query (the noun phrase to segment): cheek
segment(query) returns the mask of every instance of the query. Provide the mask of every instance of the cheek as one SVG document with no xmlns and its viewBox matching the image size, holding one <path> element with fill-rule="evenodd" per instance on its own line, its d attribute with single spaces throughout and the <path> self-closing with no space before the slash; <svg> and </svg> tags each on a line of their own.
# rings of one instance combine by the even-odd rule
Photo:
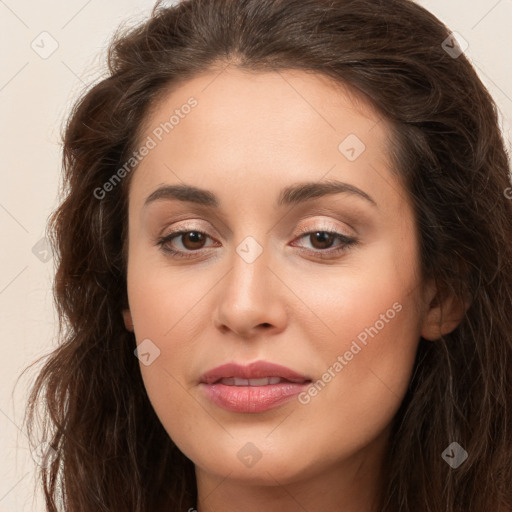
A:
<svg viewBox="0 0 512 512">
<path fill-rule="evenodd" d="M 148 396 L 156 413 L 164 427 L 173 439 L 180 439 L 180 447 L 186 448 L 188 438 L 195 424 L 199 421 L 204 424 L 208 417 L 193 398 L 190 392 L 192 382 L 190 378 L 191 363 L 200 351 L 201 334 L 204 330 L 205 308 L 202 299 L 218 278 L 208 284 L 204 278 L 197 284 L 197 271 L 181 269 L 177 270 L 162 264 L 162 260 L 152 261 L 143 255 L 137 255 L 135 251 L 130 255 L 128 275 L 128 293 L 136 340 L 138 345 L 151 341 L 156 355 L 147 366 L 141 362 L 140 367 L 141 373 Z"/>
<path fill-rule="evenodd" d="M 176 337 L 176 332 L 180 330 L 182 338 L 183 330 L 194 330 L 196 316 L 194 309 L 207 291 L 208 287 L 204 279 L 197 280 L 198 271 L 191 268 L 174 268 L 162 261 L 162 256 L 156 257 L 134 254 L 129 264 L 128 281 L 128 292 L 131 312 L 137 339 L 154 338 L 166 343 Z"/>
<path fill-rule="evenodd" d="M 388 426 L 400 406 L 410 381 L 419 339 L 419 317 L 416 307 L 417 285 L 413 266 L 404 265 L 400 271 L 388 252 L 390 256 L 381 258 L 379 267 L 368 265 L 366 272 L 347 272 L 339 282 L 338 289 L 325 292 L 317 301 L 314 309 L 332 332 L 321 339 L 310 339 L 316 345 L 315 350 L 323 356 L 324 372 L 302 398 L 302 403 L 318 429 L 329 432 L 329 438 L 350 451 L 361 448 Z M 323 450 L 324 436 L 313 438 L 311 449 Z M 305 283 L 303 294 L 309 285 Z"/>
<path fill-rule="evenodd" d="M 409 384 L 419 337 L 417 330 L 414 311 L 410 304 L 400 297 L 389 310 L 389 303 L 384 301 L 383 308 L 375 307 L 372 315 L 366 315 L 361 328 L 351 328 L 351 335 L 341 337 L 335 349 L 329 351 L 325 371 L 303 397 L 304 409 L 309 409 L 306 415 L 314 420 L 311 428 L 327 434 L 310 439 L 310 450 L 324 452 L 326 440 L 339 448 L 337 455 L 342 457 L 361 449 L 388 427 L 399 408 Z M 389 323 L 379 318 L 382 311 L 385 316 Z"/>
<path fill-rule="evenodd" d="M 304 313 L 294 316 L 292 322 L 301 324 L 311 331 L 316 324 L 319 336 L 309 337 L 309 342 L 315 345 L 315 350 L 327 356 L 333 362 L 338 355 L 350 350 L 353 341 L 357 341 L 361 348 L 356 358 L 368 362 L 372 358 L 381 358 L 388 354 L 402 353 L 404 349 L 414 352 L 419 330 L 419 317 L 416 308 L 419 292 L 413 247 L 399 251 L 390 241 L 373 245 L 370 250 L 351 255 L 346 264 L 305 274 L 300 280 L 295 279 L 293 293 L 303 301 L 296 306 Z M 353 352 L 359 351 L 356 345 Z M 293 278 L 291 273 L 288 278 Z"/>
</svg>

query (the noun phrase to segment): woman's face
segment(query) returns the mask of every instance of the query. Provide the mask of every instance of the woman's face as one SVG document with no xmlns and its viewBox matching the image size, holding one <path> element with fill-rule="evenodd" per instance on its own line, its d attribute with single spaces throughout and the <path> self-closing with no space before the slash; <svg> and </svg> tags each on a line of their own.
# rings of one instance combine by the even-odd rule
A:
<svg viewBox="0 0 512 512">
<path fill-rule="evenodd" d="M 141 144 L 147 146 L 130 186 L 129 211 L 128 290 L 130 312 L 124 312 L 127 327 L 133 321 L 145 387 L 156 413 L 171 438 L 196 467 L 199 479 L 230 477 L 270 485 L 291 483 L 356 467 L 363 471 L 382 455 L 391 422 L 408 387 L 419 338 L 423 333 L 430 288 L 421 285 L 417 233 L 408 194 L 392 174 L 387 154 L 389 126 L 370 107 L 319 76 L 296 71 L 250 74 L 231 68 L 221 73 L 204 74 L 173 90 L 150 116 Z M 205 373 L 228 362 L 244 366 L 255 362 L 271 362 L 298 373 L 305 382 L 227 381 L 215 384 L 201 382 Z M 280 374 L 264 368 L 251 376 L 263 378 Z M 157 241 L 179 231 L 184 231 L 161 245 Z M 229 368 L 219 374 L 234 377 Z"/>
</svg>

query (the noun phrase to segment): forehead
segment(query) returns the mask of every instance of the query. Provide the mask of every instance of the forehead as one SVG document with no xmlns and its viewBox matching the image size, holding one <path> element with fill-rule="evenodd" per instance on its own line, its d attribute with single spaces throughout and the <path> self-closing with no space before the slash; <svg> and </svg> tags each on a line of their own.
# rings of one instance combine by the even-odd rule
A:
<svg viewBox="0 0 512 512">
<path fill-rule="evenodd" d="M 325 178 L 346 179 L 360 188 L 369 187 L 371 180 L 382 179 L 382 167 L 389 168 L 388 147 L 389 125 L 362 95 L 321 75 L 293 70 L 259 73 L 229 68 L 224 70 L 202 74 L 173 88 L 160 98 L 146 117 L 141 142 L 152 138 L 154 145 L 135 171 L 130 189 L 130 200 L 138 201 L 137 196 L 147 196 L 158 184 L 184 181 L 220 191 L 231 183 L 245 181 L 249 191 L 266 190 L 273 187 L 280 188 L 292 182 L 318 180 Z"/>
</svg>

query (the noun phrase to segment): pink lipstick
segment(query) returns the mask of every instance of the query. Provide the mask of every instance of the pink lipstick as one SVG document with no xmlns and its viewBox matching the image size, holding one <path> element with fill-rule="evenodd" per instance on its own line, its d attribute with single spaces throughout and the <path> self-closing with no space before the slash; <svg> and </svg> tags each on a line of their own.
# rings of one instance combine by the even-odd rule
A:
<svg viewBox="0 0 512 512">
<path fill-rule="evenodd" d="M 220 407 L 233 412 L 253 413 L 262 412 L 278 407 L 304 390 L 311 381 L 309 377 L 298 373 L 286 367 L 265 361 L 258 361 L 246 366 L 234 363 L 224 364 L 205 373 L 200 380 L 200 384 L 211 401 Z"/>
</svg>

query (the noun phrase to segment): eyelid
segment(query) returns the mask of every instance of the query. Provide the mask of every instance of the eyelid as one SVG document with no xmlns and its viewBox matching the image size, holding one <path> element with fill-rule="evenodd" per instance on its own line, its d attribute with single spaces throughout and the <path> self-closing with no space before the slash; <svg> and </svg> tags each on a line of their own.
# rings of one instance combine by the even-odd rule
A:
<svg viewBox="0 0 512 512">
<path fill-rule="evenodd" d="M 323 231 L 330 232 L 335 232 L 343 235 L 348 238 L 353 236 L 349 234 L 342 231 L 337 225 L 331 224 L 327 221 L 317 221 L 317 223 L 312 226 L 308 227 L 307 226 L 299 228 L 296 234 L 299 235 L 309 234 L 313 232 Z"/>
<path fill-rule="evenodd" d="M 166 231 L 167 228 L 164 229 L 159 236 L 166 237 L 178 232 L 185 231 L 200 231 L 206 233 L 211 231 L 211 227 L 203 227 L 197 223 L 202 221 L 199 219 L 188 219 L 183 221 L 179 221 L 175 223 L 170 231 Z M 216 233 L 218 232 L 213 228 Z M 219 237 L 218 233 L 216 236 Z M 208 225 L 211 226 L 211 224 Z"/>
<path fill-rule="evenodd" d="M 336 232 L 342 234 L 347 237 L 351 237 L 352 235 L 343 231 L 340 227 L 326 220 L 319 220 L 315 221 L 311 221 L 312 225 L 299 227 L 297 231 L 295 231 L 294 236 L 295 237 L 313 232 L 322 231 Z M 159 237 L 167 237 L 173 234 L 188 230 L 193 231 L 201 231 L 209 237 L 212 238 L 209 232 L 209 230 L 202 227 L 197 224 L 201 220 L 186 219 L 188 220 L 178 222 L 177 225 L 167 232 L 163 232 Z M 221 238 L 217 233 L 214 237 Z"/>
</svg>

